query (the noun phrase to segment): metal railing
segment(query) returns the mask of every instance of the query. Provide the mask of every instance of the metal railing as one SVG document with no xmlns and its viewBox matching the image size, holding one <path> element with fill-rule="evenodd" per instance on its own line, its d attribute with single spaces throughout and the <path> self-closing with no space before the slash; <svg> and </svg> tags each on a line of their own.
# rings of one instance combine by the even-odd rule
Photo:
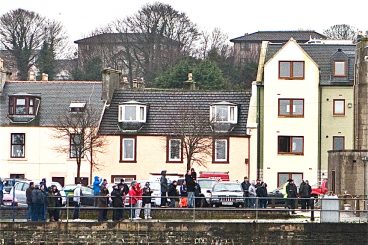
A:
<svg viewBox="0 0 368 245">
<path fill-rule="evenodd" d="M 289 198 L 267 197 L 263 198 L 259 197 L 233 197 L 218 201 L 215 198 L 195 197 L 193 207 L 181 207 L 180 202 L 181 198 L 168 196 L 164 197 L 171 201 L 172 205 L 157 206 L 156 199 L 161 199 L 161 196 L 151 196 L 151 213 L 146 215 L 147 220 L 151 216 L 156 220 L 179 220 L 196 222 L 197 221 L 217 221 L 227 219 L 237 220 L 247 222 L 307 222 L 325 222 L 322 217 L 329 216 L 338 215 L 338 222 L 368 222 L 368 199 L 356 197 L 342 198 L 333 197 L 315 198 Z M 77 220 L 81 220 L 87 222 L 106 221 L 107 218 L 114 221 L 136 221 L 135 213 L 138 208 L 137 215 L 144 218 L 144 212 L 149 208 L 136 205 L 130 205 L 128 201 L 121 200 L 124 205 L 117 207 L 112 206 L 112 197 L 108 196 L 80 196 L 81 203 L 80 207 L 73 202 L 73 196 L 67 196 L 65 206 L 58 205 L 50 206 L 50 201 L 48 206 L 44 205 L 30 206 L 20 204 L 0 207 L 0 221 L 15 222 L 32 220 L 32 215 L 35 211 L 34 208 L 41 212 L 35 221 L 45 222 L 50 220 L 50 215 L 52 212 L 64 222 L 72 222 Z M 141 199 L 141 197 L 127 197 L 128 200 L 137 199 Z M 332 209 L 328 202 L 334 202 L 334 206 Z M 305 209 L 301 209 L 302 205 L 306 204 Z M 59 198 L 57 197 L 49 197 L 45 200 L 51 200 L 48 198 Z M 201 206 L 204 202 L 207 205 Z"/>
</svg>

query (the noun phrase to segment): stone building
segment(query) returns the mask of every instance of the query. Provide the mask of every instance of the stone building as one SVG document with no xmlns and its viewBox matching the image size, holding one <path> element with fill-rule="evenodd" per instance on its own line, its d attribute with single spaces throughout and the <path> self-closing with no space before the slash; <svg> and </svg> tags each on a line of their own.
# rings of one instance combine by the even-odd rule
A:
<svg viewBox="0 0 368 245">
<path fill-rule="evenodd" d="M 354 145 L 352 150 L 330 151 L 329 156 L 328 177 L 329 175 L 329 189 L 338 194 L 346 193 L 367 197 L 368 188 L 367 181 L 368 174 L 367 170 L 368 156 L 368 72 L 368 37 L 363 37 L 356 45 L 355 73 L 354 88 Z"/>
</svg>

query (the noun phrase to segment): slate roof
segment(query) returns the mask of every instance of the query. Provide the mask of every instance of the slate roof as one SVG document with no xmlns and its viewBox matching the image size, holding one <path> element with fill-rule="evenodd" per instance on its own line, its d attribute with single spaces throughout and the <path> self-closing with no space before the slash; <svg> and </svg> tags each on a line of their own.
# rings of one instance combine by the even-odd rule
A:
<svg viewBox="0 0 368 245">
<path fill-rule="evenodd" d="M 233 103 L 238 105 L 238 123 L 228 135 L 235 136 L 246 136 L 246 125 L 251 92 L 214 92 L 192 91 L 159 91 L 149 90 L 137 91 L 121 89 L 115 91 L 113 97 L 110 107 L 105 110 L 100 127 L 100 134 L 111 135 L 117 135 L 124 134 L 119 130 L 118 123 L 118 105 L 121 103 L 134 100 L 148 105 L 147 121 L 137 134 L 150 135 L 167 135 L 172 134 L 175 120 L 181 116 L 178 115 L 180 111 L 189 111 L 186 109 L 180 110 L 184 108 L 191 108 L 189 113 L 208 115 L 208 120 L 210 115 L 210 105 L 218 102 L 225 101 Z M 206 133 L 210 132 L 210 127 Z"/>
<path fill-rule="evenodd" d="M 260 43 L 263 41 L 279 42 L 284 43 L 288 41 L 291 37 L 298 41 L 299 42 L 306 42 L 310 40 L 310 38 L 319 39 L 326 39 L 326 36 L 323 35 L 315 31 L 258 31 L 253 33 L 238 37 L 230 40 L 232 42 L 255 42 Z"/>
<path fill-rule="evenodd" d="M 320 85 L 352 85 L 354 78 L 354 72 L 355 50 L 355 45 L 323 44 L 299 44 L 314 61 L 318 64 L 320 72 Z M 340 49 L 347 55 L 348 59 L 348 77 L 343 79 L 335 80 L 335 82 L 333 78 L 332 63 L 331 57 Z M 282 48 L 283 44 L 275 44 L 269 43 L 267 50 L 265 63 L 266 62 L 275 55 L 276 52 Z"/>
<path fill-rule="evenodd" d="M 5 83 L 3 94 L 0 98 L 0 125 L 4 126 L 10 124 L 10 120 L 7 118 L 8 112 L 8 101 L 9 103 L 8 95 L 19 93 L 25 93 L 37 95 L 41 97 L 39 116 L 39 126 L 55 126 L 59 115 L 66 112 L 69 108 L 71 101 L 81 101 L 90 102 L 93 106 L 95 108 L 101 111 L 101 116 L 104 103 L 101 99 L 102 82 L 90 82 L 82 81 L 84 82 L 69 81 L 65 82 L 61 81 L 50 81 L 46 82 L 36 81 L 11 81 Z M 26 124 L 22 124 L 22 126 L 26 126 Z"/>
</svg>

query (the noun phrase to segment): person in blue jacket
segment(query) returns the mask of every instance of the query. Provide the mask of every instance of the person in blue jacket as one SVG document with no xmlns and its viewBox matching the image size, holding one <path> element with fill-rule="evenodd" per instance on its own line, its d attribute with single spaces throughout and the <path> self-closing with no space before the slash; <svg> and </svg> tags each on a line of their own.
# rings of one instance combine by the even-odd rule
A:
<svg viewBox="0 0 368 245">
<path fill-rule="evenodd" d="M 94 196 L 99 196 L 100 194 L 100 187 L 102 182 L 102 178 L 100 178 L 97 176 L 94 177 L 93 188 Z M 97 199 L 99 198 L 95 198 L 95 204 L 97 204 Z"/>
</svg>

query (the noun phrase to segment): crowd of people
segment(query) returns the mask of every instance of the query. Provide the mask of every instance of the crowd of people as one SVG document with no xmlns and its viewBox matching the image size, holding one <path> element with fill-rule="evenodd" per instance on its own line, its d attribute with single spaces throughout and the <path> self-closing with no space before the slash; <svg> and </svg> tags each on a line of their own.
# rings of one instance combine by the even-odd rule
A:
<svg viewBox="0 0 368 245">
<path fill-rule="evenodd" d="M 27 209 L 27 220 L 36 221 L 46 221 L 49 215 L 49 221 L 59 221 L 60 217 L 60 207 L 62 207 L 62 197 L 59 191 L 55 185 L 48 187 L 45 179 L 41 179 L 43 180 L 38 184 L 33 183 L 35 182 L 30 182 L 29 186 L 26 191 L 26 200 L 28 208 Z"/>
<path fill-rule="evenodd" d="M 309 184 L 308 180 L 302 180 L 300 185 L 299 190 L 295 184 L 293 179 L 289 179 L 284 185 L 282 189 L 283 191 L 283 197 L 286 199 L 285 206 L 290 209 L 292 214 L 295 214 L 295 210 L 297 207 L 298 199 L 297 201 L 298 196 L 300 199 L 302 212 L 310 207 L 311 202 L 310 197 L 311 197 L 312 189 Z M 268 198 L 267 184 L 259 179 L 250 182 L 248 178 L 244 176 L 244 180 L 241 184 L 242 189 L 244 193 L 245 201 L 244 206 L 247 208 L 255 208 L 257 204 L 256 205 L 256 200 L 258 200 L 258 208 L 266 208 L 270 199 Z"/>
</svg>

